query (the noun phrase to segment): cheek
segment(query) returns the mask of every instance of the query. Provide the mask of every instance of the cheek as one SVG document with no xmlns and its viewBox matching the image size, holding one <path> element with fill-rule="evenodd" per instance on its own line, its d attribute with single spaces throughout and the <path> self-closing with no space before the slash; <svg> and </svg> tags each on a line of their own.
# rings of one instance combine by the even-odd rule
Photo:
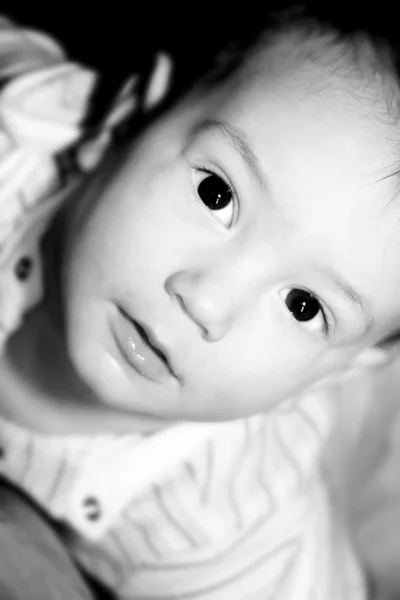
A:
<svg viewBox="0 0 400 600">
<path fill-rule="evenodd" d="M 131 182 L 127 188 L 115 196 L 115 201 L 109 202 L 104 211 L 100 211 L 97 217 L 98 230 L 102 229 L 101 244 L 110 256 L 113 254 L 123 261 L 125 266 L 134 269 L 136 265 L 145 265 L 149 268 L 157 268 L 163 265 L 170 270 L 167 275 L 173 270 L 182 268 L 189 256 L 197 256 L 201 247 L 208 241 L 209 223 L 204 228 L 202 219 L 209 218 L 195 200 L 186 171 L 182 166 L 171 164 L 156 173 L 149 173 L 145 181 Z M 103 223 L 107 224 L 104 228 Z"/>
<path fill-rule="evenodd" d="M 220 412 L 226 411 L 235 416 L 242 416 L 268 410 L 289 397 L 300 393 L 305 387 L 321 378 L 325 374 L 320 344 L 300 340 L 300 334 L 292 331 L 287 323 L 283 326 L 274 314 L 269 313 L 246 320 L 241 327 L 234 330 L 225 340 L 214 347 L 205 348 L 205 355 L 200 358 L 193 355 L 192 371 L 195 383 L 200 387 L 207 387 L 206 393 L 211 392 L 214 404 Z"/>
<path fill-rule="evenodd" d="M 173 164 L 154 172 L 147 169 L 142 176 L 138 177 L 128 171 L 100 197 L 77 236 L 72 240 L 69 270 L 73 272 L 70 278 L 76 288 L 84 286 L 86 295 L 110 298 L 130 296 L 140 294 L 159 300 L 166 280 L 173 272 L 183 268 L 191 249 L 197 254 L 196 213 L 199 209 L 190 195 L 192 191 L 187 189 L 182 168 Z"/>
</svg>

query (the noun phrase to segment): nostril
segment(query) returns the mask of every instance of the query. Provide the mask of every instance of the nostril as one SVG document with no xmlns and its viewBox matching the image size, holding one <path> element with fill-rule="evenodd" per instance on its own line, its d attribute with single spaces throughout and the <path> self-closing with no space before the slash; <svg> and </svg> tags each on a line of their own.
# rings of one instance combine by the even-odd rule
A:
<svg viewBox="0 0 400 600">
<path fill-rule="evenodd" d="M 197 325 L 201 332 L 201 334 L 204 339 L 208 339 L 209 334 L 208 330 L 201 322 L 190 308 L 188 304 L 180 294 L 175 294 L 175 298 L 183 312 Z"/>
<path fill-rule="evenodd" d="M 202 273 L 180 271 L 170 276 L 166 281 L 165 288 L 172 301 L 178 305 L 182 311 L 196 326 L 204 339 L 211 342 L 217 341 L 224 336 L 229 328 L 230 319 L 231 303 L 227 294 L 228 290 L 221 290 L 221 285 L 216 285 L 214 281 Z"/>
<path fill-rule="evenodd" d="M 188 314 L 185 303 L 181 295 L 176 293 L 175 296 L 175 298 L 178 303 L 178 304 L 184 313 Z"/>
</svg>

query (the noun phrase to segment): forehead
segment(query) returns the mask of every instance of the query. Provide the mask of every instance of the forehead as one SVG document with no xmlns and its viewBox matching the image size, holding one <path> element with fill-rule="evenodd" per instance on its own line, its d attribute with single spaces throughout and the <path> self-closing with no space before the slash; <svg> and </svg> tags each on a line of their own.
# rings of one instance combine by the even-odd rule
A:
<svg viewBox="0 0 400 600">
<path fill-rule="evenodd" d="M 318 62 L 309 58 L 301 63 L 298 52 L 292 61 L 286 45 L 281 54 L 266 60 L 262 71 L 258 65 L 253 73 L 230 82 L 211 109 L 212 117 L 228 122 L 242 134 L 257 158 L 267 183 L 267 200 L 286 225 L 287 238 L 279 233 L 281 240 L 296 249 L 296 256 L 315 257 L 342 273 L 363 292 L 372 306 L 376 318 L 385 313 L 384 321 L 400 317 L 396 296 L 400 295 L 400 276 L 397 264 L 399 228 L 397 192 L 398 186 L 397 176 L 389 176 L 397 170 L 397 137 L 379 78 L 363 82 L 359 73 L 352 75 L 350 67 L 344 77 L 329 73 L 327 57 Z"/>
</svg>

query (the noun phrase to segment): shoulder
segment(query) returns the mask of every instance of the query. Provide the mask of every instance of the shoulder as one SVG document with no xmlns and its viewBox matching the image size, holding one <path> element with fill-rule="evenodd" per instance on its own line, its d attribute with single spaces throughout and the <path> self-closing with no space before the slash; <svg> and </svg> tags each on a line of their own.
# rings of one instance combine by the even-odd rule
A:
<svg viewBox="0 0 400 600">
<path fill-rule="evenodd" d="M 1 479 L 0 487 L 0 597 L 16 600 L 32 597 L 52 597 L 85 600 L 92 598 L 92 594 L 78 571 L 48 520 L 34 504 L 12 486 Z M 26 573 L 27 577 L 21 577 L 21 572 Z"/>
<path fill-rule="evenodd" d="M 94 71 L 69 60 L 60 45 L 50 36 L 18 26 L 8 19 L 0 17 L 0 351 L 7 337 L 19 326 L 25 312 L 41 298 L 42 290 L 39 244 L 42 235 L 55 210 L 66 196 L 71 179 L 80 178 L 98 164 L 110 138 L 109 130 L 127 115 L 133 105 L 132 96 L 118 96 L 104 121 L 88 141 L 83 125 L 98 78 Z M 60 160 L 73 147 L 78 148 L 80 160 L 74 162 Z"/>
</svg>

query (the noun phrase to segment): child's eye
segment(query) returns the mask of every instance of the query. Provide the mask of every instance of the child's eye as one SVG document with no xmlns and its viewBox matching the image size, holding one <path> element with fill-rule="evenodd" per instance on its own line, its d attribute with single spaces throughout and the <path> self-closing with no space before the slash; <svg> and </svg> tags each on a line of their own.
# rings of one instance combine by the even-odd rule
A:
<svg viewBox="0 0 400 600">
<path fill-rule="evenodd" d="M 310 293 L 304 290 L 296 288 L 292 288 L 283 292 L 284 296 L 284 301 L 287 308 L 295 320 L 305 325 L 308 330 L 315 331 L 319 331 L 323 333 L 327 333 L 329 328 L 328 320 L 322 307 L 318 299 Z"/>
<path fill-rule="evenodd" d="M 202 178 L 198 184 L 196 181 L 197 189 L 197 193 L 200 199 L 203 203 L 223 224 L 227 228 L 231 227 L 236 216 L 236 198 L 233 190 L 229 183 L 220 176 L 210 170 L 202 169 L 196 171 L 201 174 Z"/>
</svg>

